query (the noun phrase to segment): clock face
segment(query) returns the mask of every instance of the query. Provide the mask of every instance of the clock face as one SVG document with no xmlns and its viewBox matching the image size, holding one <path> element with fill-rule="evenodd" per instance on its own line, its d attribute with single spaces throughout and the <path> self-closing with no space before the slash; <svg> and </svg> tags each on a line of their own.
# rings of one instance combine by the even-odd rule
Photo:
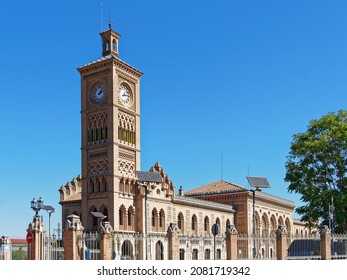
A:
<svg viewBox="0 0 347 280">
<path fill-rule="evenodd" d="M 121 101 L 125 104 L 128 104 L 130 100 L 130 95 L 129 91 L 127 87 L 123 85 L 122 84 L 119 88 L 119 97 Z"/>
<path fill-rule="evenodd" d="M 103 101 L 106 95 L 106 90 L 104 86 L 105 85 L 99 84 L 97 85 L 96 85 L 93 91 L 92 95 L 94 103 L 99 104 Z"/>
</svg>

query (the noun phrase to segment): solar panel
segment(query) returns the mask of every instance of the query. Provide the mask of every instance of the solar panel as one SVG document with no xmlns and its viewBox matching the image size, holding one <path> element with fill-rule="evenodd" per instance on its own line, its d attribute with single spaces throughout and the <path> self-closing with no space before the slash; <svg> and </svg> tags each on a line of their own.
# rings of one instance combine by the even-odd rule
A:
<svg viewBox="0 0 347 280">
<path fill-rule="evenodd" d="M 107 217 L 105 215 L 100 212 L 91 212 L 92 215 L 96 218 L 104 219 Z"/>
<path fill-rule="evenodd" d="M 149 171 L 136 171 L 136 176 L 138 181 L 145 182 L 151 182 L 158 183 L 162 183 L 162 178 L 159 172 Z"/>
<path fill-rule="evenodd" d="M 259 188 L 270 188 L 270 185 L 267 179 L 268 178 L 262 177 L 250 177 L 248 176 L 246 177 L 249 183 L 252 187 Z"/>
</svg>

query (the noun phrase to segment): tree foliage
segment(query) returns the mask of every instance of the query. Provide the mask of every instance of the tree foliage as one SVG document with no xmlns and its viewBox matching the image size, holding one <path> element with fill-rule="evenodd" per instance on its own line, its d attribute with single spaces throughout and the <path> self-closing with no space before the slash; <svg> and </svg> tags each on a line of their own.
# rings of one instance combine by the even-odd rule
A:
<svg viewBox="0 0 347 280">
<path fill-rule="evenodd" d="M 306 132 L 294 134 L 286 164 L 286 170 L 285 181 L 289 182 L 288 191 L 300 194 L 303 205 L 297 208 L 296 211 L 301 216 L 303 221 L 320 221 L 321 224 L 329 225 L 329 204 L 333 198 L 335 210 L 334 211 L 334 228 L 336 232 L 345 232 L 347 229 L 347 179 L 346 175 L 347 167 L 347 111 L 341 110 L 336 113 L 330 113 L 317 120 L 310 121 Z"/>
<path fill-rule="evenodd" d="M 12 252 L 12 260 L 25 260 L 27 259 L 27 255 L 26 251 L 22 250 L 16 250 Z"/>
</svg>

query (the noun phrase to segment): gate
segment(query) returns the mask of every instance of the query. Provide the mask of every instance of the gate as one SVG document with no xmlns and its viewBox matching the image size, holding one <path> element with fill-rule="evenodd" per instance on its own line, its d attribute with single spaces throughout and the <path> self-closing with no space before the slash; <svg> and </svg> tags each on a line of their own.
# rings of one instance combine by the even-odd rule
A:
<svg viewBox="0 0 347 280">
<path fill-rule="evenodd" d="M 276 259 L 276 236 L 273 234 L 254 235 L 252 234 L 239 234 L 237 241 L 237 259 L 262 259 L 269 260 Z"/>
<path fill-rule="evenodd" d="M 46 235 L 44 244 L 45 246 L 45 254 L 44 259 L 49 260 L 64 260 L 64 249 L 63 240 L 61 239 L 57 239 L 53 236 L 54 237 L 47 237 Z"/>
</svg>

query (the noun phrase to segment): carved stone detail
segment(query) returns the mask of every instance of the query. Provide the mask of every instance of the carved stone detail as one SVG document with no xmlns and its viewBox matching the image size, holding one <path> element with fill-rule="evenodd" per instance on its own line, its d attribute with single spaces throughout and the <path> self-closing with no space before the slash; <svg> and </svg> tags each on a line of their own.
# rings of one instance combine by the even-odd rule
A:
<svg viewBox="0 0 347 280">
<path fill-rule="evenodd" d="M 119 127 L 124 128 L 130 131 L 135 131 L 135 118 L 133 115 L 126 113 L 122 111 L 119 111 L 118 115 L 118 119 Z"/>
<path fill-rule="evenodd" d="M 111 222 L 106 222 L 108 221 L 102 223 L 100 229 L 101 227 L 101 233 L 105 234 L 110 233 L 114 232 L 113 231 L 113 229 L 110 223 Z"/>
<path fill-rule="evenodd" d="M 100 159 L 92 160 L 88 162 L 88 172 L 89 176 L 104 174 L 108 171 L 108 162 L 107 158 L 102 158 Z"/>
<path fill-rule="evenodd" d="M 284 226 L 283 225 L 279 225 L 277 231 L 276 230 L 276 235 L 285 235 L 286 234 L 286 230 Z"/>
<path fill-rule="evenodd" d="M 119 159 L 118 162 L 118 169 L 121 175 L 125 177 L 131 177 L 135 176 L 135 163 L 130 161 Z"/>
<path fill-rule="evenodd" d="M 177 224 L 175 223 L 170 223 L 170 224 L 167 231 L 169 233 L 177 233 L 178 231 Z"/>
<path fill-rule="evenodd" d="M 71 215 L 67 217 L 66 226 L 65 228 L 68 230 L 76 230 L 83 231 L 84 229 L 80 220 L 80 217 L 76 215 Z"/>
<path fill-rule="evenodd" d="M 235 225 L 228 225 L 226 230 L 226 234 L 237 235 L 238 233 L 237 229 L 236 229 Z"/>
<path fill-rule="evenodd" d="M 122 159 L 130 161 L 135 161 L 135 151 L 128 149 L 120 147 L 119 150 L 119 158 Z"/>
<path fill-rule="evenodd" d="M 87 116 L 88 124 L 88 128 L 101 127 L 102 127 L 106 126 L 107 114 L 106 110 L 95 110 L 93 111 L 88 113 Z"/>
</svg>

